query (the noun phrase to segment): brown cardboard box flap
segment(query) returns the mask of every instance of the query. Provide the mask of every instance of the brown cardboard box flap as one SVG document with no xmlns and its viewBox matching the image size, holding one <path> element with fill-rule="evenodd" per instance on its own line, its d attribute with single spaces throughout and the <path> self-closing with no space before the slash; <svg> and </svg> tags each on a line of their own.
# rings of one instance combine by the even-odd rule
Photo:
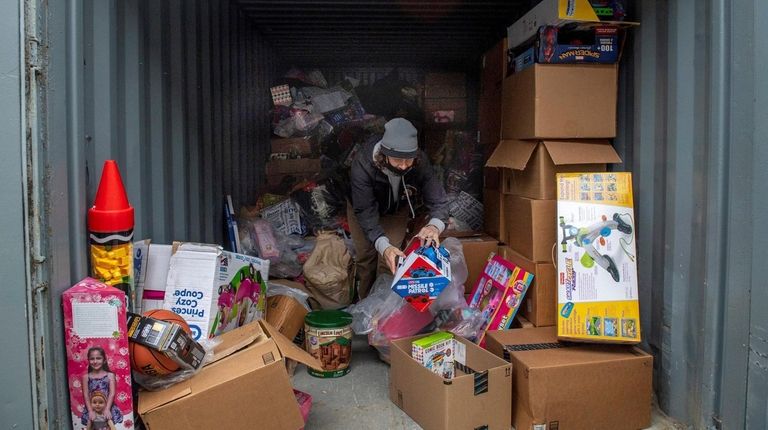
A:
<svg viewBox="0 0 768 430">
<path fill-rule="evenodd" d="M 502 140 L 489 158 L 486 163 L 486 167 L 495 167 L 508 168 L 518 170 L 524 170 L 526 167 L 539 141 L 531 140 Z"/>
<path fill-rule="evenodd" d="M 212 360 L 208 365 L 224 358 L 236 352 L 257 341 L 266 334 L 258 322 L 252 322 L 234 330 L 225 333 L 217 337 L 219 342 L 214 348 L 214 356 Z"/>
<path fill-rule="evenodd" d="M 260 321 L 272 340 L 274 340 L 283 356 L 287 357 L 313 368 L 318 369 L 322 369 L 322 364 L 319 360 L 300 348 L 295 344 L 280 333 L 279 330 L 262 320 Z"/>
<path fill-rule="evenodd" d="M 185 385 L 181 386 L 177 385 L 161 391 L 142 391 L 140 395 L 141 402 L 140 411 L 142 413 L 148 412 L 169 403 L 193 393 L 190 387 Z"/>
<path fill-rule="evenodd" d="M 621 163 L 621 159 L 608 140 L 600 140 L 578 141 L 578 143 L 571 141 L 544 140 L 542 143 L 546 148 L 552 160 L 555 165 L 588 164 Z"/>
</svg>

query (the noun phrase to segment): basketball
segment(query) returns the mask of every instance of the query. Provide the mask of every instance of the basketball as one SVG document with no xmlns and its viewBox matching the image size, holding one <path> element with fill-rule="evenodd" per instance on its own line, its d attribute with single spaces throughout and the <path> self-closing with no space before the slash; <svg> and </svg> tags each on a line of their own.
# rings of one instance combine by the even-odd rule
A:
<svg viewBox="0 0 768 430">
<path fill-rule="evenodd" d="M 129 351 L 132 369 L 144 374 L 151 376 L 164 376 L 179 370 L 179 365 L 164 354 L 156 350 L 134 342 L 129 342 Z M 173 323 L 180 325 L 188 334 L 192 334 L 188 325 L 181 316 L 169 310 L 159 309 L 143 312 L 143 316 Z"/>
</svg>

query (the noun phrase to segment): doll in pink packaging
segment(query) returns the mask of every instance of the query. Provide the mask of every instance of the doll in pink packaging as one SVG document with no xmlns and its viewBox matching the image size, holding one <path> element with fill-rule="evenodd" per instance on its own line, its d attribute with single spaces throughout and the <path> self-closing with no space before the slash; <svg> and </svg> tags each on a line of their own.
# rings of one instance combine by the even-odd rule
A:
<svg viewBox="0 0 768 430">
<path fill-rule="evenodd" d="M 130 430 L 134 428 L 133 415 L 132 386 L 126 322 L 126 295 L 122 291 L 91 278 L 86 278 L 65 291 L 62 295 L 71 417 L 72 428 L 76 430 L 106 428 L 114 428 L 118 430 Z"/>
</svg>

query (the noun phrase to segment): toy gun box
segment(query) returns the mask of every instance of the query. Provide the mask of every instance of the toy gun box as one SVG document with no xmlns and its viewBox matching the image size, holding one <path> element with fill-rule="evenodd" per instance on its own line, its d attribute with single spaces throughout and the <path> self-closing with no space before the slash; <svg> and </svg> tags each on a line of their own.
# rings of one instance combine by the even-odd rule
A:
<svg viewBox="0 0 768 430">
<path fill-rule="evenodd" d="M 450 253 L 443 247 L 421 247 L 419 238 L 413 238 L 406 250 L 406 258 L 400 262 L 395 274 L 391 288 L 408 302 L 417 310 L 421 312 L 427 309 L 438 296 L 451 282 Z"/>
<path fill-rule="evenodd" d="M 558 211 L 557 229 L 558 233 L 557 264 L 558 274 L 558 335 L 559 339 L 588 342 L 637 343 L 641 341 L 639 312 L 636 253 L 631 173 L 621 172 L 599 173 L 557 173 Z"/>
<path fill-rule="evenodd" d="M 197 342 L 178 324 L 132 313 L 128 313 L 128 332 L 129 341 L 137 343 L 159 351 L 184 368 L 197 370 L 201 367 L 206 352 L 202 346 Z"/>
</svg>

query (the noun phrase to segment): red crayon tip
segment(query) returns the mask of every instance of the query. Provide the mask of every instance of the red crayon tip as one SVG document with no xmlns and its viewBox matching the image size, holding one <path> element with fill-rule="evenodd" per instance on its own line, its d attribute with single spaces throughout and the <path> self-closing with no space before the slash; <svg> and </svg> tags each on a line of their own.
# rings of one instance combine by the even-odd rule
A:
<svg viewBox="0 0 768 430">
<path fill-rule="evenodd" d="M 88 210 L 88 227 L 90 231 L 102 233 L 127 231 L 134 228 L 134 209 L 129 203 L 117 164 L 114 160 L 105 160 L 103 167 L 102 174 L 96 195 L 94 205 Z"/>
</svg>

